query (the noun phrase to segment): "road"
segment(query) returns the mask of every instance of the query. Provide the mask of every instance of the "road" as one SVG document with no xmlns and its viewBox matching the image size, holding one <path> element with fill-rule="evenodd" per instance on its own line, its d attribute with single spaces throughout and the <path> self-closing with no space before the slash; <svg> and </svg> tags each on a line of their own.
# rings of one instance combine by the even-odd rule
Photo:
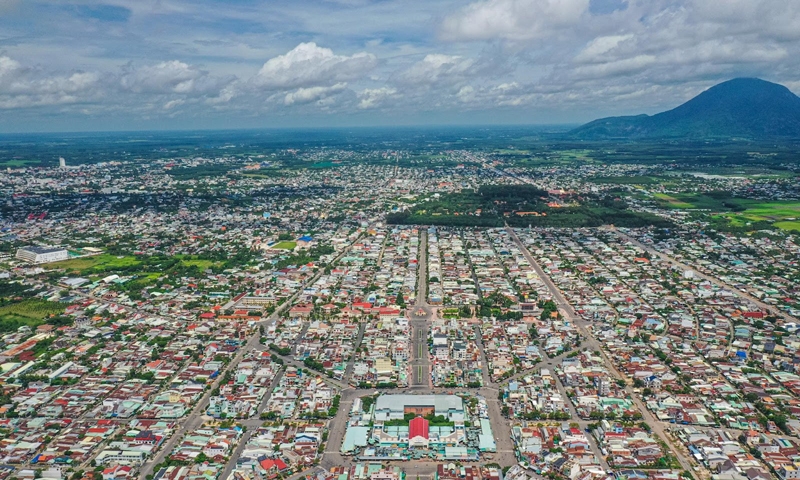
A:
<svg viewBox="0 0 800 480">
<path fill-rule="evenodd" d="M 411 372 L 408 388 L 381 390 L 385 394 L 397 393 L 442 394 L 453 389 L 433 388 L 431 381 L 431 362 L 428 345 L 431 322 L 436 313 L 436 309 L 427 304 L 427 231 L 421 231 L 420 236 L 417 288 L 414 305 L 408 309 L 411 339 L 409 364 Z M 342 455 L 340 451 L 354 399 L 372 392 L 354 388 L 349 384 L 355 359 L 355 355 L 349 360 L 342 382 L 326 378 L 322 380 L 342 390 L 338 414 L 329 423 L 328 442 L 317 467 L 302 473 L 339 466 L 348 466 L 354 464 L 354 458 Z M 492 381 L 488 373 L 488 363 L 483 355 L 483 387 L 475 389 L 460 388 L 455 390 L 481 396 L 485 399 L 498 451 L 480 463 L 497 463 L 504 467 L 517 464 L 509 421 L 502 414 L 502 406 L 498 396 L 500 385 Z M 546 285 L 563 316 L 574 325 L 582 337 L 583 348 L 596 350 L 602 353 L 605 362 L 615 377 L 625 379 L 616 369 L 591 332 L 591 325 L 578 316 L 560 291 L 522 243 L 513 229 L 507 228 L 509 234 Z M 191 414 L 179 423 L 177 431 L 162 448 L 157 456 L 143 467 L 141 478 L 152 472 L 153 466 L 161 462 L 185 433 L 198 427 L 203 421 L 203 412 L 211 392 L 219 383 L 226 372 L 234 368 L 246 353 L 263 347 L 259 343 L 260 334 L 256 333 L 248 339 L 246 344 L 197 403 Z M 668 447 L 684 469 L 691 471 L 692 466 L 681 452 L 675 448 L 666 430 L 668 424 L 658 421 L 633 393 L 631 387 L 627 385 L 626 392 L 637 406 L 656 435 L 667 441 Z M 261 423 L 257 416 L 242 422 L 248 428 L 219 479 L 227 480 L 246 444 Z M 407 475 L 432 478 L 437 462 L 422 461 L 403 465 Z M 568 353 L 545 360 L 532 369 L 518 372 L 503 384 L 545 367 L 553 369 Z M 575 407 L 567 397 L 565 387 L 554 374 L 557 389 L 563 397 L 574 419 L 579 419 Z M 268 325 L 277 321 L 278 315 L 300 295 L 302 287 L 263 323 Z M 600 461 L 603 468 L 609 468 L 594 438 L 589 436 L 590 448 Z M 274 379 L 270 391 L 261 402 L 257 411 L 261 413 L 279 380 L 280 376 Z M 304 368 L 303 364 L 288 356 L 281 356 L 285 364 Z M 355 349 L 363 342 L 364 328 L 362 324 L 355 342 Z M 476 328 L 477 342 L 483 353 L 483 347 L 480 331 Z M 304 284 L 309 286 L 322 274 L 321 270 Z M 579 420 L 578 424 L 584 429 L 588 421 Z M 333 261 L 335 262 L 348 251 L 349 246 Z"/>
<path fill-rule="evenodd" d="M 234 371 L 246 353 L 257 350 L 260 346 L 260 325 L 268 326 L 275 323 L 283 311 L 291 306 L 306 286 L 311 285 L 323 274 L 324 269 L 320 269 L 309 279 L 290 297 L 284 302 L 266 319 L 259 323 L 257 327 L 246 343 L 220 373 L 212 384 L 208 387 L 187 416 L 177 422 L 176 430 L 165 444 L 161 446 L 156 456 L 142 465 L 139 474 L 140 478 L 145 478 L 152 473 L 155 466 L 161 463 L 185 434 L 201 426 L 206 419 L 203 415 L 212 393 L 217 388 L 227 372 Z M 357 243 L 361 239 L 360 235 L 340 253 L 330 264 L 334 264 L 348 252 L 353 244 Z M 284 362 L 304 368 L 302 364 L 286 357 Z M 231 457 L 231 462 L 235 462 L 237 457 Z"/>
<path fill-rule="evenodd" d="M 417 291 L 415 295 L 415 305 L 425 305 L 427 296 L 427 275 L 428 269 L 427 265 L 428 259 L 428 252 L 427 247 L 428 235 L 426 230 L 421 230 L 420 235 L 420 242 L 418 247 L 417 284 Z"/>
<path fill-rule="evenodd" d="M 177 423 L 176 430 L 165 444 L 160 449 L 157 455 L 150 461 L 145 463 L 140 470 L 140 477 L 145 478 L 153 472 L 154 467 L 162 462 L 173 449 L 178 441 L 182 438 L 184 434 L 192 431 L 202 425 L 205 420 L 204 413 L 212 393 L 220 384 L 226 373 L 233 370 L 236 365 L 241 361 L 245 353 L 256 349 L 260 343 L 260 332 L 257 328 L 255 333 L 250 336 L 245 346 L 239 349 L 238 353 L 218 376 L 201 397 L 195 404 L 189 415 L 185 417 Z"/>
<path fill-rule="evenodd" d="M 366 323 L 361 323 L 359 326 L 359 330 L 355 341 L 352 355 L 348 362 L 343 379 L 345 383 L 351 378 L 358 350 L 363 342 L 363 338 L 366 328 Z"/>
<path fill-rule="evenodd" d="M 232 454 L 222 473 L 218 478 L 221 479 L 227 479 L 237 464 L 237 462 L 247 443 L 258 428 L 262 422 L 259 417 L 266 407 L 267 404 L 279 382 L 283 374 L 284 370 L 282 369 L 271 382 L 269 390 L 262 400 L 258 407 L 253 419 L 244 422 L 247 429 L 240 440 L 238 445 Z"/>
<path fill-rule="evenodd" d="M 420 234 L 417 274 L 417 292 L 415 298 L 415 304 L 410 310 L 410 336 L 411 334 L 409 365 L 411 373 L 409 381 L 409 388 L 431 388 L 431 366 L 428 345 L 430 326 L 434 311 L 426 302 L 427 294 L 427 232 L 423 230 Z"/>
<path fill-rule="evenodd" d="M 686 271 L 691 271 L 696 276 L 702 279 L 710 282 L 720 287 L 731 291 L 753 303 L 760 308 L 772 314 L 782 317 L 788 322 L 797 322 L 797 319 L 779 310 L 774 306 L 765 303 L 747 292 L 727 283 L 716 277 L 711 276 L 702 272 L 695 267 L 686 264 L 670 256 L 656 250 L 652 247 L 644 244 L 637 239 L 627 234 L 620 231 L 614 227 L 610 227 L 607 229 L 647 252 L 660 258 Z"/>
<path fill-rule="evenodd" d="M 424 394 L 444 394 L 454 389 L 433 388 L 430 375 L 430 357 L 428 349 L 428 339 L 431 320 L 437 311 L 426 303 L 427 281 L 427 233 L 423 231 L 421 235 L 419 254 L 417 290 L 415 305 L 409 309 L 411 332 L 411 357 L 410 362 L 412 373 L 408 388 L 382 389 L 381 394 L 405 393 Z M 503 466 L 511 466 L 517 463 L 509 422 L 503 416 L 496 386 L 489 381 L 487 363 L 483 361 L 483 377 L 486 382 L 482 388 L 460 388 L 455 390 L 481 396 L 486 400 L 488 412 L 498 452 L 491 455 L 491 459 L 478 464 L 495 462 Z M 348 466 L 354 464 L 353 457 L 344 456 L 340 453 L 350 411 L 355 398 L 369 394 L 371 391 L 348 388 L 342 391 L 339 411 L 329 426 L 329 440 L 323 455 L 320 466 L 326 469 L 336 466 Z M 407 475 L 418 476 L 422 478 L 433 478 L 438 462 L 417 461 L 403 466 Z"/>
<path fill-rule="evenodd" d="M 591 324 L 579 317 L 573 308 L 567 301 L 559 289 L 552 281 L 519 238 L 513 228 L 507 227 L 507 231 L 535 271 L 546 285 L 563 316 L 569 320 L 583 337 L 582 346 L 583 350 L 594 350 L 602 353 L 604 362 L 610 371 L 614 373 L 615 377 L 626 381 L 625 391 L 642 414 L 644 420 L 651 428 L 654 434 L 666 441 L 668 448 L 684 470 L 692 471 L 692 464 L 686 457 L 673 443 L 672 438 L 668 434 L 666 425 L 654 417 L 650 411 L 632 390 L 627 378 L 619 373 L 613 363 L 607 356 L 601 344 L 591 332 L 589 328 Z M 571 410 L 575 416 L 574 408 L 569 401 Z M 594 438 L 590 438 L 590 443 L 595 444 Z M 597 445 L 592 445 L 593 452 Z"/>
</svg>

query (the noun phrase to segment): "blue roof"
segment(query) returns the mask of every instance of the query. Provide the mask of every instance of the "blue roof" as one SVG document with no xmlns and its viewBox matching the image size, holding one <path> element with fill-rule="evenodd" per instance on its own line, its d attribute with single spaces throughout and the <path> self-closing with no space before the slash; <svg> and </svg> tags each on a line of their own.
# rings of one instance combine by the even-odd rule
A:
<svg viewBox="0 0 800 480">
<path fill-rule="evenodd" d="M 736 352 L 737 357 L 744 358 L 748 357 L 747 356 L 746 352 L 741 350 Z"/>
<path fill-rule="evenodd" d="M 310 235 L 305 235 L 301 237 L 297 240 L 302 241 L 309 242 L 313 240 L 313 237 L 309 236 Z"/>
</svg>

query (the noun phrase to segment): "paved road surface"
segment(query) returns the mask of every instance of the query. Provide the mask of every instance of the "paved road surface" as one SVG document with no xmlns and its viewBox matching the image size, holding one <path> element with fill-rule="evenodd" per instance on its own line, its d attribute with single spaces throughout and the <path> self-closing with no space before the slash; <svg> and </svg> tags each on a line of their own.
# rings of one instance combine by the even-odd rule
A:
<svg viewBox="0 0 800 480">
<path fill-rule="evenodd" d="M 672 257 L 656 250 L 651 246 L 645 245 L 637 239 L 612 227 L 607 229 L 614 232 L 617 235 L 644 250 L 686 271 L 691 271 L 696 276 L 712 283 L 722 288 L 729 290 L 750 301 L 762 309 L 773 314 L 783 317 L 788 322 L 797 322 L 797 319 L 771 305 L 765 303 L 747 292 L 740 289 L 721 280 L 717 277 L 711 276 L 702 272 L 695 267 L 687 265 Z"/>
<path fill-rule="evenodd" d="M 155 457 L 141 466 L 139 475 L 141 479 L 152 473 L 155 466 L 161 463 L 185 434 L 192 431 L 202 425 L 205 420 L 204 413 L 212 392 L 217 388 L 227 372 L 234 370 L 246 353 L 257 350 L 260 346 L 260 328 L 256 328 L 255 333 L 250 336 L 247 342 L 223 370 L 196 403 L 190 414 L 177 422 L 176 430 L 170 438 L 159 450 Z M 284 310 L 288 308 L 300 294 L 305 286 L 313 284 L 322 274 L 325 270 L 320 270 L 308 280 L 270 316 L 260 323 L 267 325 L 274 324 Z M 360 240 L 361 235 L 349 245 L 333 260 L 332 265 L 348 252 L 351 246 Z M 300 363 L 288 359 L 283 359 L 288 363 L 296 365 Z M 237 457 L 232 457 L 230 461 L 234 463 Z"/>
<path fill-rule="evenodd" d="M 258 418 L 264 410 L 267 404 L 279 382 L 284 372 L 283 368 L 270 384 L 269 390 L 262 400 L 253 419 L 243 422 L 247 426 L 247 430 L 240 440 L 238 445 L 230 457 L 230 459 L 222 473 L 218 478 L 221 479 L 227 479 L 237 464 L 237 462 L 247 443 L 263 422 Z"/>
<path fill-rule="evenodd" d="M 577 315 L 573 308 L 566 300 L 561 292 L 533 257 L 525 245 L 521 242 L 514 229 L 508 227 L 507 231 L 520 249 L 526 258 L 548 288 L 561 312 L 568 320 L 574 324 L 583 338 L 582 349 L 595 350 L 601 352 L 607 366 L 617 377 L 627 381 L 626 377 L 620 374 L 614 365 L 606 355 L 600 343 L 588 329 L 590 324 Z M 667 442 L 668 446 L 681 465 L 684 470 L 692 471 L 692 465 L 682 452 L 675 448 L 671 438 L 666 431 L 665 425 L 654 417 L 634 392 L 629 384 L 625 390 L 642 414 L 645 422 L 652 428 L 653 432 Z M 590 442 L 594 444 L 595 440 L 590 437 Z M 592 445 L 594 450 L 596 445 Z"/>
</svg>

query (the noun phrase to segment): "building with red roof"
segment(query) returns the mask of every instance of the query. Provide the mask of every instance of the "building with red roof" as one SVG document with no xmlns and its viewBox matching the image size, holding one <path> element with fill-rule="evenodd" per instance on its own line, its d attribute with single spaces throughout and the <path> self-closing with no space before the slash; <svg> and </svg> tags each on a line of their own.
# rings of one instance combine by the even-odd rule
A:
<svg viewBox="0 0 800 480">
<path fill-rule="evenodd" d="M 409 447 L 428 447 L 429 437 L 429 424 L 428 420 L 421 416 L 417 416 L 409 422 Z"/>
</svg>

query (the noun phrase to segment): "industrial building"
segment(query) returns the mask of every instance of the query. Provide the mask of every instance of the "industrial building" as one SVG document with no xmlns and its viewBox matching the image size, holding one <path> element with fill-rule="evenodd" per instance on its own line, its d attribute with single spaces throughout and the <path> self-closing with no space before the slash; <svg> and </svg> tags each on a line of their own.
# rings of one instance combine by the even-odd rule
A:
<svg viewBox="0 0 800 480">
<path fill-rule="evenodd" d="M 421 395 L 400 394 L 396 395 L 382 395 L 377 398 L 374 413 L 376 423 L 396 419 L 403 419 L 406 413 L 411 413 L 423 416 L 431 414 L 445 417 L 450 421 L 463 422 L 465 417 L 463 401 L 460 397 L 453 395 Z"/>
<path fill-rule="evenodd" d="M 18 249 L 16 254 L 16 258 L 27 262 L 36 264 L 47 263 L 65 260 L 69 257 L 67 249 L 60 247 L 25 246 Z"/>
</svg>

